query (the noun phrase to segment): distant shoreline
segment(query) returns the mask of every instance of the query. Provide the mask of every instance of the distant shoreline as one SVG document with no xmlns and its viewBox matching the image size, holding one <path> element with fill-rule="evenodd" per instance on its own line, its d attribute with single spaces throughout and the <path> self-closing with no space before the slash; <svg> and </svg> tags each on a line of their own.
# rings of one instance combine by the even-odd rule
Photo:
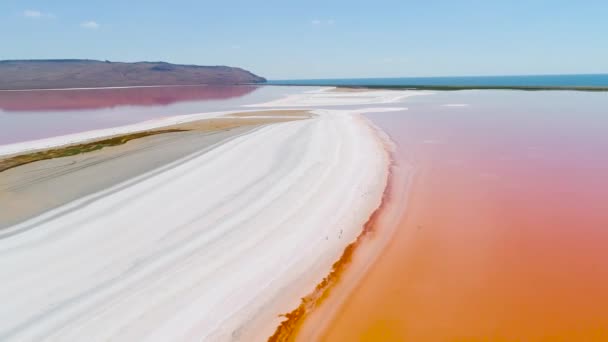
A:
<svg viewBox="0 0 608 342">
<path fill-rule="evenodd" d="M 608 91 L 608 87 L 580 87 L 576 86 L 570 87 L 565 86 L 563 87 L 559 86 L 554 87 L 540 86 L 363 86 L 361 87 L 358 86 L 349 88 L 379 89 L 394 89 L 403 90 L 407 89 L 420 90 L 442 90 L 446 91 L 467 90 L 513 90 L 536 91 L 545 91 L 549 90 L 554 91 L 560 90 L 565 91 L 596 91 L 603 92 Z"/>
<path fill-rule="evenodd" d="M 581 91 L 604 92 L 608 92 L 608 87 L 576 86 L 467 86 L 440 86 L 430 85 L 426 86 L 416 85 L 353 85 L 331 84 L 283 84 L 277 83 L 267 84 L 263 83 L 259 85 L 270 86 L 292 86 L 333 87 L 347 89 L 367 89 L 390 90 L 424 90 L 447 91 L 472 90 L 512 90 L 535 91 Z"/>
<path fill-rule="evenodd" d="M 447 91 L 470 90 L 512 90 L 535 91 L 580 91 L 603 92 L 608 92 L 608 86 L 592 87 L 594 86 L 467 86 L 440 86 L 430 85 L 426 86 L 414 85 L 352 85 L 330 84 L 291 84 L 287 83 L 283 84 L 279 83 L 243 83 L 241 84 L 195 84 L 173 85 L 156 85 L 116 86 L 112 86 L 73 88 L 45 88 L 23 89 L 0 89 L 0 92 L 24 92 L 47 91 L 93 90 L 106 89 L 152 88 L 181 87 L 194 87 L 205 86 L 216 87 L 221 86 L 225 87 L 234 86 L 282 86 L 305 87 L 333 87 L 345 89 L 367 89 L 390 90 L 424 90 Z"/>
<path fill-rule="evenodd" d="M 263 84 L 288 85 L 331 86 L 353 88 L 375 89 L 446 90 L 523 90 L 527 91 L 550 90 L 595 91 L 608 91 L 608 74 L 555 74 L 551 75 L 512 75 L 478 76 L 417 77 L 375 78 L 339 78 L 315 79 L 270 80 Z"/>
</svg>

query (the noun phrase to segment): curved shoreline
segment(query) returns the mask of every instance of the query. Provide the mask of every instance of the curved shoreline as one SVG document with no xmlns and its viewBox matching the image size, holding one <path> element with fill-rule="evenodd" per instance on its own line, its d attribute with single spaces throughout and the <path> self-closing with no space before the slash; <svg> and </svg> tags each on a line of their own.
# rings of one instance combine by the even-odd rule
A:
<svg viewBox="0 0 608 342">
<path fill-rule="evenodd" d="M 356 239 L 347 245 L 339 259 L 333 264 L 330 273 L 321 280 L 311 292 L 301 299 L 300 303 L 295 309 L 279 316 L 286 318 L 276 329 L 273 335 L 268 338 L 268 342 L 308 341 L 317 340 L 322 333 L 333 313 L 345 299 L 352 288 L 357 285 L 357 280 L 364 276 L 366 271 L 380 254 L 381 249 L 388 241 L 394 232 L 390 230 L 395 228 L 405 209 L 405 203 L 399 200 L 396 191 L 401 190 L 405 184 L 409 183 L 411 176 L 404 170 L 399 168 L 407 167 L 403 162 L 399 162 L 395 159 L 394 144 L 384 131 L 365 118 L 360 118 L 373 130 L 378 140 L 383 146 L 388 158 L 387 167 L 387 180 L 380 204 L 370 215 Z M 378 235 L 383 228 L 390 228 L 379 242 Z M 367 260 L 360 260 L 363 256 Z M 353 269 L 356 265 L 360 269 Z"/>
<path fill-rule="evenodd" d="M 199 337 L 226 339 L 242 332 L 246 337 L 252 327 L 243 327 L 250 319 L 261 317 L 274 321 L 278 309 L 294 298 L 286 296 L 303 290 L 301 281 L 326 272 L 347 242 L 357 235 L 369 212 L 378 205 L 385 185 L 385 157 L 372 132 L 349 111 L 321 111 L 315 118 L 271 125 L 235 139 L 206 153 L 198 153 L 187 161 L 167 166 L 164 172 L 105 191 L 98 199 L 77 210 L 69 211 L 87 197 L 24 223 L 36 227 L 3 240 L 0 246 L 0 279 L 8 280 L 0 291 L 5 310 L 13 312 L 0 337 L 41 337 L 71 339 L 84 332 L 95 337 L 157 336 L 190 338 Z M 41 257 L 51 261 L 42 267 L 38 261 Z M 291 286 L 291 293 L 282 291 Z"/>
</svg>

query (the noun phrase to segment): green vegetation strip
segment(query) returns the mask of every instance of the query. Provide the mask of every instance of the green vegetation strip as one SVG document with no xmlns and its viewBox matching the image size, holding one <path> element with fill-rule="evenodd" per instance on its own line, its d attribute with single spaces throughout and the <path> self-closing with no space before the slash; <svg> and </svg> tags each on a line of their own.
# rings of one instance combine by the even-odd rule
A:
<svg viewBox="0 0 608 342">
<path fill-rule="evenodd" d="M 166 133 L 180 132 L 187 131 L 182 129 L 165 129 L 167 130 L 145 131 L 106 139 L 82 144 L 41 151 L 12 157 L 0 160 L 0 172 L 19 166 L 30 163 L 43 160 L 57 158 L 72 156 L 102 149 L 105 147 L 110 147 L 124 144 L 128 141 L 154 135 Z"/>
<path fill-rule="evenodd" d="M 468 90 L 513 90 L 536 91 L 555 91 L 559 90 L 566 91 L 587 91 L 604 92 L 608 91 L 608 87 L 588 87 L 566 86 L 543 87 L 541 86 L 432 86 L 400 85 L 376 85 L 354 86 L 342 86 L 338 85 L 337 87 L 343 88 L 364 89 L 380 89 L 403 90 L 407 89 L 418 90 L 441 90 L 445 91 Z"/>
</svg>

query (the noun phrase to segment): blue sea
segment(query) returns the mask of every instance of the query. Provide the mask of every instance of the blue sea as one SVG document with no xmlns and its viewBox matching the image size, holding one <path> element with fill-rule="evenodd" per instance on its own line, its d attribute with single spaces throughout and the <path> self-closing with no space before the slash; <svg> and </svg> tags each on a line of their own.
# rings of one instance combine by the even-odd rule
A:
<svg viewBox="0 0 608 342">
<path fill-rule="evenodd" d="M 608 87 L 608 74 L 572 74 L 568 75 L 532 75 L 510 76 L 475 76 L 453 77 L 414 77 L 392 78 L 364 78 L 342 79 L 317 79 L 295 80 L 270 80 L 267 84 L 284 85 L 304 85 L 327 86 L 476 86 L 517 87 L 529 86 L 530 87 Z"/>
</svg>

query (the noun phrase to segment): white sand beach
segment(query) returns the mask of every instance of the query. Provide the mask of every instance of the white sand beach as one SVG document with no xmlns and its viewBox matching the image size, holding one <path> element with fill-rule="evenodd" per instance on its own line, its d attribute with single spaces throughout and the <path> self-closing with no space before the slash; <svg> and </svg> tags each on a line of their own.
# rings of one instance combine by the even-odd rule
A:
<svg viewBox="0 0 608 342">
<path fill-rule="evenodd" d="M 38 205 L 36 210 L 29 208 L 28 219 L 0 230 L 0 318 L 0 339 L 15 341 L 46 340 L 78 341 L 84 336 L 91 341 L 243 340 L 265 340 L 282 320 L 278 315 L 292 310 L 327 275 L 348 244 L 357 238 L 368 218 L 380 205 L 388 180 L 390 162 L 387 138 L 362 117 L 361 113 L 402 110 L 406 108 L 321 109 L 324 104 L 388 103 L 412 95 L 372 91 L 343 93 L 324 90 L 323 98 L 315 103 L 316 92 L 265 107 L 297 107 L 303 103 L 320 107 L 307 114 L 279 111 L 199 114 L 62 137 L 4 147 L 3 152 L 24 153 L 32 149 L 78 143 L 100 137 L 188 123 L 196 126 L 201 118 L 226 117 L 236 120 L 261 119 L 289 121 L 234 129 L 212 137 L 186 132 L 168 133 L 81 155 L 31 163 L 0 173 L 20 181 L 38 172 L 51 177 L 21 196 L 22 201 L 61 192 L 52 206 Z M 59 177 L 39 170 L 69 170 Z M 62 187 L 73 187 L 81 190 L 62 192 Z"/>
</svg>

